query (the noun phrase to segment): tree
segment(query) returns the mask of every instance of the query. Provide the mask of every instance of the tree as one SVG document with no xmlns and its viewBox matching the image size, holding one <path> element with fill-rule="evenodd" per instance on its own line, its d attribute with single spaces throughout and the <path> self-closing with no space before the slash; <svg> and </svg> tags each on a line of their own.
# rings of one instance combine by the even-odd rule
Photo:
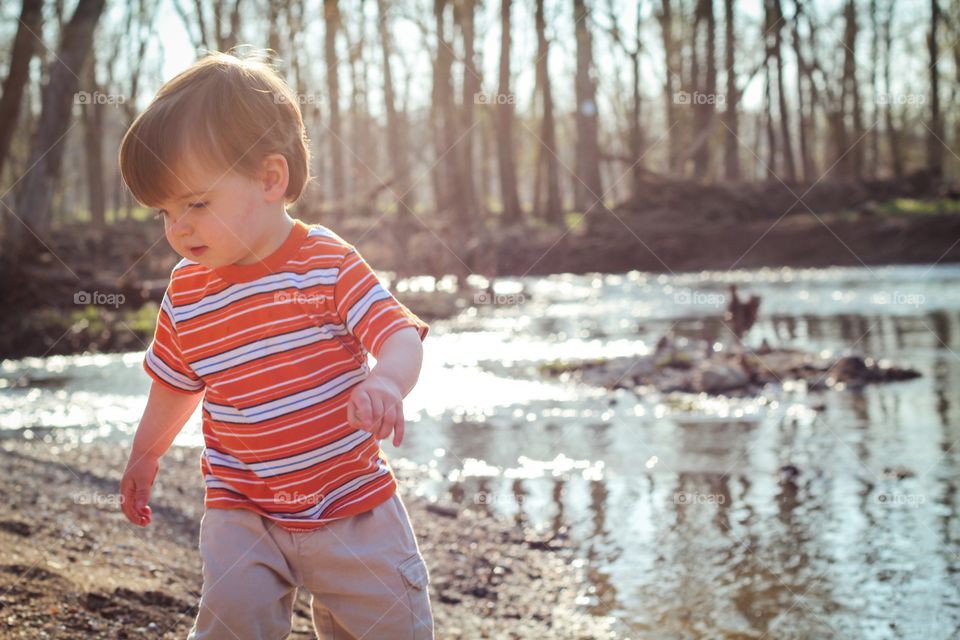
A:
<svg viewBox="0 0 960 640">
<path fill-rule="evenodd" d="M 340 107 L 339 72 L 339 64 L 337 50 L 337 33 L 340 27 L 340 15 L 337 0 L 324 0 L 325 43 L 326 79 L 329 107 L 329 122 L 328 127 L 329 152 L 331 167 L 331 194 L 336 208 L 342 207 L 346 189 L 343 159 L 343 136 Z"/>
<path fill-rule="evenodd" d="M 782 52 L 782 25 L 784 21 L 780 0 L 768 0 L 770 9 L 772 14 L 774 58 L 776 66 L 776 78 L 782 143 L 787 179 L 791 181 L 796 181 L 796 170 L 793 152 L 792 137 L 790 127 L 790 110 L 787 104 L 785 89 Z"/>
<path fill-rule="evenodd" d="M 84 161 L 87 171 L 86 185 L 92 225 L 102 229 L 105 225 L 105 203 L 103 153 L 102 144 L 104 129 L 104 113 L 105 106 L 96 102 L 89 102 L 81 105 L 82 118 L 84 129 L 85 152 Z M 96 50 L 92 49 L 85 65 L 84 77 L 90 94 L 95 96 L 100 90 L 96 75 Z"/>
<path fill-rule="evenodd" d="M 696 113 L 696 130 L 699 136 L 704 136 L 698 142 L 699 146 L 694 155 L 694 178 L 701 179 L 708 173 L 710 154 L 708 135 L 713 123 L 715 108 L 716 86 L 715 21 L 712 0 L 698 0 L 696 13 L 694 47 L 698 44 L 700 25 L 705 26 L 705 50 L 704 54 L 706 69 L 706 74 L 704 90 L 705 98 L 701 100 L 695 105 Z"/>
<path fill-rule="evenodd" d="M 738 107 L 740 93 L 737 85 L 736 62 L 735 52 L 736 42 L 734 7 L 734 0 L 724 0 L 725 40 L 725 63 L 727 70 L 724 120 L 726 132 L 724 138 L 724 176 L 729 181 L 738 181 L 741 177 L 739 157 L 739 120 Z"/>
<path fill-rule="evenodd" d="M 573 0 L 576 40 L 576 55 L 577 61 L 575 83 L 576 111 L 576 158 L 577 178 L 574 183 L 576 205 L 579 210 L 585 213 L 597 206 L 603 207 L 602 199 L 603 193 L 600 172 L 600 159 L 598 139 L 598 110 L 596 100 L 596 87 L 593 73 L 592 40 L 588 19 L 588 12 L 583 0 Z"/>
<path fill-rule="evenodd" d="M 534 188 L 535 198 L 534 211 L 544 212 L 543 218 L 555 224 L 563 224 L 563 214 L 560 190 L 558 152 L 556 141 L 555 122 L 553 96 L 548 62 L 549 44 L 545 33 L 544 0 L 536 0 L 535 15 L 535 23 L 538 43 L 536 65 L 536 83 L 540 92 L 542 109 L 540 136 L 540 145 L 538 146 L 537 177 Z M 545 177 L 544 183 L 546 196 L 545 208 L 540 208 L 541 176 Z"/>
<path fill-rule="evenodd" d="M 413 211 L 414 206 L 406 135 L 407 127 L 401 115 L 397 111 L 391 60 L 393 44 L 388 20 L 386 0 L 377 0 L 378 12 L 378 31 L 381 43 L 384 102 L 386 114 L 388 154 L 394 177 L 394 190 L 399 196 L 397 202 L 397 213 L 403 227 L 410 229 L 414 228 Z M 408 234 L 400 234 L 403 242 Z"/>
<path fill-rule="evenodd" d="M 65 138 L 70 129 L 71 113 L 79 83 L 78 70 L 82 71 L 92 46 L 93 34 L 104 8 L 104 0 L 78 0 L 74 13 L 62 30 L 57 55 L 51 60 L 47 75 L 49 80 L 43 92 L 41 113 L 32 142 L 29 168 L 21 181 L 16 200 L 16 214 L 20 216 L 23 224 L 11 224 L 8 235 L 8 249 L 4 256 L 15 263 L 22 253 L 27 250 L 25 227 L 34 235 L 41 238 L 47 233 L 51 215 L 52 196 L 58 182 Z"/>
<path fill-rule="evenodd" d="M 676 62 L 677 53 L 677 46 L 673 34 L 673 21 L 672 8 L 670 0 L 661 0 L 661 9 L 657 16 L 661 29 L 662 41 L 664 52 L 664 88 L 665 112 L 668 130 L 668 165 L 671 172 L 676 171 L 680 148 L 679 130 L 674 126 L 677 120 L 675 97 L 678 90 L 683 88 L 675 86 L 674 79 L 678 66 Z"/>
<path fill-rule="evenodd" d="M 930 29 L 927 40 L 929 57 L 930 89 L 930 124 L 928 128 L 927 143 L 927 166 L 938 179 L 942 176 L 943 168 L 943 148 L 942 144 L 944 127 L 940 111 L 938 58 L 939 60 L 937 37 L 940 18 L 940 10 L 938 0 L 931 0 L 931 14 Z"/>
<path fill-rule="evenodd" d="M 855 54 L 857 43 L 858 27 L 855 0 L 848 0 L 844 10 L 844 57 L 841 96 L 841 117 L 846 120 L 848 113 L 852 116 L 851 148 L 847 146 L 846 126 L 844 126 L 844 135 L 838 142 L 837 152 L 843 176 L 849 178 L 858 178 L 862 176 L 863 158 L 863 146 L 859 144 L 863 133 L 862 110 L 859 86 L 856 73 L 856 59 Z"/>
<path fill-rule="evenodd" d="M 887 9 L 884 15 L 881 28 L 883 33 L 884 51 L 883 62 L 884 89 L 887 96 L 884 107 L 884 123 L 888 144 L 892 171 L 896 179 L 901 179 L 904 174 L 903 158 L 900 141 L 900 136 L 894 120 L 893 101 L 889 99 L 891 95 L 891 76 L 892 36 L 892 25 L 894 14 L 894 0 L 888 0 Z"/>
<path fill-rule="evenodd" d="M 478 204 L 474 179 L 474 147 L 475 109 L 476 97 L 481 85 L 479 72 L 476 64 L 475 39 L 475 0 L 460 0 L 455 6 L 456 21 L 460 26 L 463 44 L 464 57 L 460 122 L 460 129 L 457 158 L 462 170 L 463 191 L 461 195 L 461 208 L 464 217 L 470 221 L 471 229 L 478 221 L 480 208 Z"/>
<path fill-rule="evenodd" d="M 797 95 L 797 107 L 799 134 L 799 147 L 801 162 L 802 176 L 805 181 L 814 181 L 816 172 L 813 148 L 815 136 L 815 90 L 811 66 L 804 55 L 799 28 L 803 10 L 802 0 L 795 0 L 794 5 L 795 9 L 792 24 L 792 42 L 797 63 L 796 85 Z"/>
<path fill-rule="evenodd" d="M 503 221 L 508 224 L 515 223 L 521 220 L 521 211 L 517 188 L 517 181 L 513 147 L 513 97 L 510 91 L 510 59 L 511 39 L 510 24 L 511 0 L 501 0 L 501 45 L 499 71 L 499 87 L 494 106 L 497 116 L 497 144 L 501 199 L 503 204 Z"/>
<path fill-rule="evenodd" d="M 17 127 L 24 89 L 28 80 L 30 62 L 36 51 L 43 25 L 42 8 L 43 0 L 23 0 L 19 21 L 10 56 L 9 71 L 3 85 L 3 93 L 0 99 L 0 176 L 8 155 L 12 138 Z"/>
</svg>

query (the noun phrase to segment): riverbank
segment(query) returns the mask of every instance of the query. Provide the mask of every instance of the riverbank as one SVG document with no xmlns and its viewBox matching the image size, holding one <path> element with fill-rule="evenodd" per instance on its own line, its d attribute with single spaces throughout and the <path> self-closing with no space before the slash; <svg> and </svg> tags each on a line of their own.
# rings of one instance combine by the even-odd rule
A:
<svg viewBox="0 0 960 640">
<path fill-rule="evenodd" d="M 174 448 L 164 457 L 152 500 L 154 523 L 144 530 L 130 525 L 119 511 L 115 493 L 126 455 L 124 446 L 98 442 L 67 449 L 50 443 L 10 439 L 0 442 L 0 636 L 6 638 L 183 638 L 191 626 L 201 585 L 200 560 L 196 547 L 203 495 L 196 449 Z M 412 494 L 419 471 L 400 464 L 397 470 L 403 496 L 431 574 L 430 590 L 437 638 L 613 638 L 608 620 L 588 615 L 577 602 L 583 583 L 583 568 L 560 536 L 549 536 L 518 523 L 493 519 L 474 505 L 436 505 Z M 301 592 L 296 603 L 292 638 L 312 638 L 308 596 Z"/>
<path fill-rule="evenodd" d="M 473 274 L 498 277 L 571 273 L 644 271 L 658 273 L 761 268 L 960 263 L 960 203 L 956 199 L 908 197 L 918 189 L 902 185 L 816 184 L 807 195 L 803 185 L 745 185 L 739 188 L 681 184 L 653 186 L 642 200 L 606 210 L 598 208 L 585 214 L 568 214 L 566 226 L 556 227 L 534 220 L 503 228 L 491 226 L 470 230 L 450 220 L 434 220 L 424 213 L 423 222 L 402 247 L 390 217 L 374 222 L 361 218 L 345 218 L 342 224 L 327 221 L 342 237 L 356 244 L 368 262 L 386 274 L 392 288 L 399 277 L 428 274 L 434 278 L 396 292 L 399 298 L 426 321 L 449 317 L 474 304 L 486 285 L 467 277 Z M 53 229 L 48 250 L 41 248 L 19 277 L 0 279 L 0 306 L 17 311 L 0 317 L 0 358 L 143 350 L 151 340 L 157 307 L 177 256 L 168 248 L 157 222 L 125 220 L 104 231 L 74 224 Z M 320 222 L 318 216 L 306 213 L 305 221 Z M 791 193 L 804 194 L 804 206 Z"/>
</svg>

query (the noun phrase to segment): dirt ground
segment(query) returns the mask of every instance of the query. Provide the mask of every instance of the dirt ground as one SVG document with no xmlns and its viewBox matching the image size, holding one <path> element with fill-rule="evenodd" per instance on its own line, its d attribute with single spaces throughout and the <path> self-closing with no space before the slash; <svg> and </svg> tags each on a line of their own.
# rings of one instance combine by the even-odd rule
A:
<svg viewBox="0 0 960 640">
<path fill-rule="evenodd" d="M 116 490 L 127 452 L 117 444 L 89 444 L 69 449 L 50 443 L 9 439 L 0 445 L 0 638 L 185 638 L 195 615 L 202 580 L 197 541 L 203 494 L 197 449 L 172 449 L 163 460 L 152 502 L 154 522 L 144 530 L 129 524 L 118 510 Z M 415 471 L 397 471 L 402 492 L 431 575 L 430 592 L 437 638 L 616 638 L 609 619 L 589 615 L 576 601 L 584 595 L 584 569 L 560 536 L 534 531 L 520 523 L 499 521 L 470 507 L 431 504 L 411 492 Z M 310 621 L 309 595 L 301 591 L 295 609 L 293 638 L 315 638 Z"/>
</svg>

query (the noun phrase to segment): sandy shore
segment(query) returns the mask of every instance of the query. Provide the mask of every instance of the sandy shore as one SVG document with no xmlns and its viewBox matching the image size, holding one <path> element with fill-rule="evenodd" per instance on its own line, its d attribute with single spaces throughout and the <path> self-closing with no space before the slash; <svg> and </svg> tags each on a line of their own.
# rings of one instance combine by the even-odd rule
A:
<svg viewBox="0 0 960 640">
<path fill-rule="evenodd" d="M 152 502 L 155 522 L 144 530 L 128 524 L 118 509 L 116 490 L 127 452 L 121 445 L 92 444 L 66 449 L 59 445 L 9 439 L 0 445 L 0 638 L 185 638 L 195 616 L 201 581 L 197 540 L 203 493 L 195 449 L 174 449 L 163 459 Z M 431 593 L 437 638 L 615 638 L 608 620 L 586 614 L 575 601 L 585 587 L 582 569 L 562 540 L 550 539 L 517 523 L 496 520 L 467 506 L 445 516 L 411 492 L 412 472 L 399 471 L 402 493 L 431 573 Z M 295 612 L 293 638 L 313 638 L 307 594 L 300 592 Z"/>
</svg>

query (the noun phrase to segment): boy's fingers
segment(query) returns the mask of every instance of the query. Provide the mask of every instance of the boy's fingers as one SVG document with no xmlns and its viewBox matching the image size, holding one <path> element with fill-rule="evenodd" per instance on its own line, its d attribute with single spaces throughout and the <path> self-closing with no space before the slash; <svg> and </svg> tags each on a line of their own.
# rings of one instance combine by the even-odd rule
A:
<svg viewBox="0 0 960 640">
<path fill-rule="evenodd" d="M 396 420 L 396 407 L 392 406 L 386 410 L 376 435 L 377 439 L 386 439 L 394 428 Z"/>
<path fill-rule="evenodd" d="M 384 408 L 382 399 L 378 396 L 374 396 L 371 403 L 372 407 L 372 416 L 368 424 L 368 430 L 377 437 L 383 424 L 384 420 Z"/>
<path fill-rule="evenodd" d="M 121 490 L 121 509 L 124 514 L 129 520 L 134 521 L 133 512 L 132 508 L 133 504 L 134 495 L 132 483 L 127 476 L 125 476 L 121 481 L 120 492 Z"/>
<path fill-rule="evenodd" d="M 403 414 L 402 405 L 398 405 L 396 421 L 395 421 L 393 445 L 398 447 L 402 442 L 405 431 L 405 422 Z"/>
<path fill-rule="evenodd" d="M 138 515 L 141 515 L 145 508 L 147 508 L 151 492 L 151 486 L 147 483 L 142 485 L 138 485 L 135 496 L 135 508 Z"/>
<path fill-rule="evenodd" d="M 349 410 L 353 409 L 353 415 L 352 426 L 362 428 L 369 422 L 372 416 L 372 409 L 371 400 L 369 394 L 362 390 L 356 392 L 352 395 Z"/>
</svg>

